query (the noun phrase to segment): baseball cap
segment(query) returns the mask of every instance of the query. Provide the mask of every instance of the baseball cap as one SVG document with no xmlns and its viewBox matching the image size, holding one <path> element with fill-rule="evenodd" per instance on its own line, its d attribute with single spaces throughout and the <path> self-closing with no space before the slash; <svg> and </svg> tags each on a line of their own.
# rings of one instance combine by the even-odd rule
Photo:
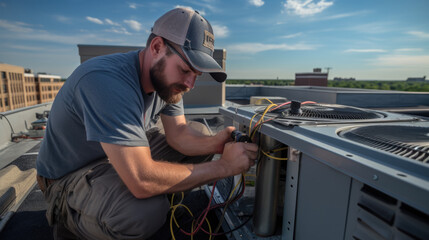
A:
<svg viewBox="0 0 429 240">
<path fill-rule="evenodd" d="M 194 68 L 199 71 L 209 73 L 217 82 L 224 82 L 227 76 L 222 67 L 217 63 L 213 57 L 214 47 L 214 39 L 213 30 L 209 22 L 196 11 L 184 8 L 176 8 L 166 13 L 157 20 L 156 20 L 152 29 L 152 33 L 162 37 L 180 46 L 186 57 Z"/>
</svg>

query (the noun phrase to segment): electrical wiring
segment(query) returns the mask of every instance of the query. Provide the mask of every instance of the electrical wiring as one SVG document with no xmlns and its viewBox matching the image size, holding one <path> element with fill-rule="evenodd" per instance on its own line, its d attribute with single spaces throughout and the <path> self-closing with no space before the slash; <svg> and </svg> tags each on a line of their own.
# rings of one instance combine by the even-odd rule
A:
<svg viewBox="0 0 429 240">
<path fill-rule="evenodd" d="M 288 158 L 283 158 L 277 157 L 270 155 L 261 149 L 260 151 L 266 156 L 269 158 L 276 160 L 288 160 Z"/>
<path fill-rule="evenodd" d="M 238 186 L 242 185 L 242 191 L 244 191 L 245 182 L 244 181 L 244 174 L 241 174 L 241 178 L 240 179 L 236 185 L 233 190 L 230 194 L 226 202 L 226 204 L 222 212 L 222 214 L 220 218 L 219 222 L 216 228 L 215 229 L 214 233 L 217 233 L 219 230 L 223 222 L 223 220 L 225 216 L 226 211 L 229 205 L 232 201 L 232 197 L 234 193 Z"/>
<path fill-rule="evenodd" d="M 170 206 L 171 207 L 173 207 L 173 203 L 175 194 L 174 192 L 171 197 Z M 182 197 L 178 204 L 181 204 L 184 198 L 184 192 L 181 192 L 181 197 Z"/>
<path fill-rule="evenodd" d="M 193 216 L 192 212 L 186 205 L 182 204 L 177 204 L 171 207 L 172 211 L 170 219 L 170 229 L 171 235 L 173 240 L 175 240 L 175 238 L 173 228 L 173 221 L 180 230 L 180 226 L 177 222 L 176 218 L 174 217 L 174 213 L 177 208 L 179 207 L 183 207 L 188 211 L 192 218 Z M 206 221 L 209 228 L 209 236 L 210 234 L 209 240 L 210 240 L 212 236 L 211 237 L 212 232 L 211 225 L 208 219 L 207 218 L 203 219 Z M 194 234 L 190 234 L 192 240 Z M 191 228 L 193 229 L 193 223 Z"/>
</svg>

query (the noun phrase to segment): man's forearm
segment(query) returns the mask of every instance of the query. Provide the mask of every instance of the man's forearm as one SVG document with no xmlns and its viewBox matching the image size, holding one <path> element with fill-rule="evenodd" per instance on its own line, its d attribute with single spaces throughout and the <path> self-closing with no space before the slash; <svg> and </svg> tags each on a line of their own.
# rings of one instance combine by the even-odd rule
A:
<svg viewBox="0 0 429 240">
<path fill-rule="evenodd" d="M 223 149 L 224 141 L 218 137 L 214 136 L 205 136 L 189 127 L 188 125 L 183 125 L 185 126 L 181 126 L 180 133 L 172 137 L 167 136 L 167 141 L 171 147 L 172 147 L 183 154 L 189 156 L 194 156 L 221 153 Z"/>
</svg>

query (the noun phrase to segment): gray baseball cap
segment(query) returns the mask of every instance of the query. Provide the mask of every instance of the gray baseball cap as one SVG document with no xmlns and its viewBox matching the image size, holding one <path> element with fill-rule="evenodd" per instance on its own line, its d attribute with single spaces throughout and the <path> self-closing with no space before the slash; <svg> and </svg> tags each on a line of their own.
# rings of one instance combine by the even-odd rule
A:
<svg viewBox="0 0 429 240">
<path fill-rule="evenodd" d="M 193 67 L 198 71 L 208 73 L 218 82 L 224 82 L 227 76 L 222 67 L 217 63 L 213 57 L 214 47 L 214 39 L 213 30 L 209 22 L 196 11 L 184 8 L 176 8 L 162 15 L 154 24 L 152 31 L 153 34 L 160 36 L 180 46 L 186 57 Z"/>
</svg>

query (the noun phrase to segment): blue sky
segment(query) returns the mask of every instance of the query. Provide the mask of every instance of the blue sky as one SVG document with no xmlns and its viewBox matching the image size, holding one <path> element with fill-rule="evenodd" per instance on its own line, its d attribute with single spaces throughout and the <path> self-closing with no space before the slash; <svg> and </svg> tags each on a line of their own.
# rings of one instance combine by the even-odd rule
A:
<svg viewBox="0 0 429 240">
<path fill-rule="evenodd" d="M 429 76 L 429 0 L 423 0 L 265 0 L 188 0 L 178 1 L 62 0 L 58 1 L 40 0 L 0 0 L 0 62 L 31 68 L 36 72 L 45 72 L 68 77 L 80 63 L 77 44 L 121 45 L 144 46 L 151 27 L 154 21 L 165 12 L 178 6 L 188 7 L 199 11 L 213 25 L 215 36 L 215 48 L 225 48 L 227 52 L 226 67 L 229 79 L 293 79 L 295 73 L 312 71 L 313 67 L 331 68 L 329 78 L 338 77 L 354 77 L 358 80 L 404 80 L 408 77 Z"/>
</svg>

